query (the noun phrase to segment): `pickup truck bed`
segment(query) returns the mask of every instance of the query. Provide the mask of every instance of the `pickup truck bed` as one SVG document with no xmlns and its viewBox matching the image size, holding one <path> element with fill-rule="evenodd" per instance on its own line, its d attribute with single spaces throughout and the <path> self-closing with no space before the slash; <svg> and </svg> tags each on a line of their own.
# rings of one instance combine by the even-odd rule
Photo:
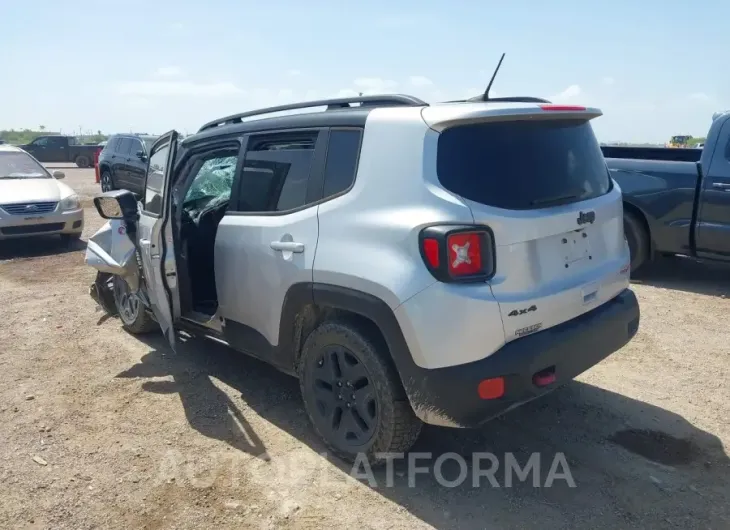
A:
<svg viewBox="0 0 730 530">
<path fill-rule="evenodd" d="M 632 256 L 632 271 L 636 271 L 655 256 L 663 254 L 678 254 L 707 259 L 730 260 L 730 111 L 714 119 L 704 149 L 686 149 L 601 146 L 612 177 L 621 187 L 624 197 L 624 225 Z"/>
<path fill-rule="evenodd" d="M 702 149 L 686 149 L 655 147 L 638 147 L 616 146 L 601 146 L 605 158 L 627 159 L 640 160 L 663 161 L 688 162 L 699 162 L 702 154 Z"/>
<path fill-rule="evenodd" d="M 78 142 L 76 138 L 62 135 L 49 135 L 36 137 L 30 144 L 18 146 L 36 158 L 39 162 L 71 162 L 80 167 L 92 167 L 96 152 L 102 149 L 97 145 L 85 145 Z"/>
</svg>

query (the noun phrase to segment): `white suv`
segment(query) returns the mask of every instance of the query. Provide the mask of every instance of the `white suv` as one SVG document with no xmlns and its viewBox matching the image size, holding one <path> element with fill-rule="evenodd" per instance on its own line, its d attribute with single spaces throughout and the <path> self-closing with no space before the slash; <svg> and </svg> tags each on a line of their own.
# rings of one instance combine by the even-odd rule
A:
<svg viewBox="0 0 730 530">
<path fill-rule="evenodd" d="M 113 220 L 88 242 L 87 263 L 101 271 L 91 293 L 108 311 L 118 313 L 127 331 L 144 332 L 160 326 L 174 347 L 176 327 L 208 334 L 299 378 L 305 407 L 317 432 L 334 452 L 349 460 L 362 452 L 376 464 L 388 453 L 408 450 L 424 422 L 451 427 L 475 427 L 568 381 L 625 345 L 639 329 L 639 306 L 629 286 L 629 251 L 623 235 L 621 190 L 610 177 L 590 123 L 601 111 L 577 106 L 559 106 L 532 97 L 429 105 L 411 96 L 393 95 L 310 102 L 255 111 L 215 120 L 178 144 L 174 130 L 160 138 L 151 150 L 144 201 L 139 207 L 129 191 L 106 192 L 95 200 L 101 216 Z M 323 111 L 271 117 L 266 114 L 323 106 Z"/>
</svg>

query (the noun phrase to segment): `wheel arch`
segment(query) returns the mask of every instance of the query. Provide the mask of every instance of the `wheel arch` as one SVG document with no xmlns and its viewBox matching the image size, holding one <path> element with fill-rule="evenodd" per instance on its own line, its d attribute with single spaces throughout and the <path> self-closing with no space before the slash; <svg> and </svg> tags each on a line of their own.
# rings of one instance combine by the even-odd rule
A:
<svg viewBox="0 0 730 530">
<path fill-rule="evenodd" d="M 624 198 L 623 203 L 623 208 L 625 213 L 628 213 L 638 220 L 646 231 L 649 246 L 648 251 L 648 257 L 651 261 L 655 256 L 655 247 L 654 240 L 652 236 L 652 231 L 651 224 L 649 221 L 649 217 L 644 210 L 635 204 L 628 201 Z"/>
<path fill-rule="evenodd" d="M 352 288 L 322 283 L 299 283 L 290 288 L 284 300 L 279 335 L 279 349 L 289 357 L 285 362 L 295 373 L 297 368 L 303 345 L 309 335 L 318 325 L 327 320 L 345 320 L 352 323 L 368 334 L 368 338 L 380 342 L 379 346 L 385 347 L 404 386 L 405 382 L 404 373 L 407 373 L 410 366 L 415 366 L 403 334 L 394 312 L 388 304 L 378 297 Z"/>
</svg>

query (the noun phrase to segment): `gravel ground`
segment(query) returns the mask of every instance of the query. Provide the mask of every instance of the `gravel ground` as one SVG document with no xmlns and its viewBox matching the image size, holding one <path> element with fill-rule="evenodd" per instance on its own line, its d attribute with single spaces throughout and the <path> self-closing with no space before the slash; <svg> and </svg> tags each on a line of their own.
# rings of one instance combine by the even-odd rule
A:
<svg viewBox="0 0 730 530">
<path fill-rule="evenodd" d="M 730 528 L 730 463 L 725 448 L 730 442 L 730 393 L 728 360 L 730 349 L 730 276 L 728 269 L 673 259 L 662 263 L 634 285 L 642 306 L 642 325 L 634 341 L 566 387 L 510 413 L 475 432 L 426 427 L 414 451 L 465 456 L 488 450 L 500 460 L 496 487 L 484 478 L 476 489 L 470 478 L 454 488 L 444 487 L 433 473 L 418 475 L 410 488 L 407 466 L 397 463 L 390 483 L 385 470 L 375 471 L 375 484 L 349 477 L 350 468 L 327 456 L 308 425 L 295 380 L 216 343 L 190 337 L 173 355 L 156 334 L 141 340 L 124 333 L 116 319 L 106 319 L 86 293 L 95 273 L 83 265 L 83 246 L 69 252 L 52 239 L 1 244 L 0 253 L 0 527 L 5 528 L 461 528 Z M 510 488 L 502 471 L 510 453 L 522 467 L 536 451 L 540 456 L 538 487 L 515 479 Z M 68 168 L 66 181 L 88 199 L 97 191 L 92 171 Z M 575 487 L 560 478 L 545 488 L 549 468 L 561 452 Z M 442 467 L 444 477 L 453 481 L 460 472 L 453 458 Z M 102 224 L 95 212 L 88 208 L 86 237 Z"/>
</svg>

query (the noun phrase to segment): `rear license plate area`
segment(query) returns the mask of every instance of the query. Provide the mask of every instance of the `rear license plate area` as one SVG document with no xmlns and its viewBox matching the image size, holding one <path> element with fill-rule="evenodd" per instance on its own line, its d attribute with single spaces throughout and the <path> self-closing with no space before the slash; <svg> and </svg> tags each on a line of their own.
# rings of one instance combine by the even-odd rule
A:
<svg viewBox="0 0 730 530">
<path fill-rule="evenodd" d="M 562 235 L 560 239 L 561 250 L 567 267 L 578 262 L 591 259 L 590 248 L 590 238 L 584 229 L 579 231 L 573 231 Z"/>
</svg>

